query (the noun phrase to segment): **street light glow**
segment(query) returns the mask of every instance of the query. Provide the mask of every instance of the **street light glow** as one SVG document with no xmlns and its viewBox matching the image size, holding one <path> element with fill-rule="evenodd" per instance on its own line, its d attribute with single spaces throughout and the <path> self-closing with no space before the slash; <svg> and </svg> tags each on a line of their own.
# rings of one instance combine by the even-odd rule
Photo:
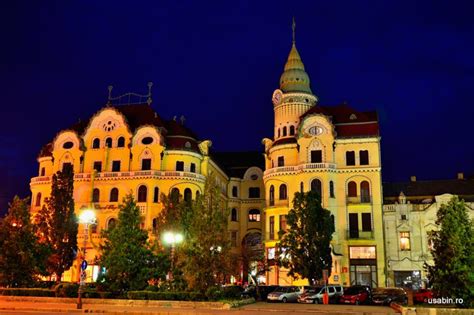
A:
<svg viewBox="0 0 474 315">
<path fill-rule="evenodd" d="M 94 223 L 96 218 L 95 215 L 94 211 L 90 209 L 89 209 L 82 211 L 79 217 L 79 219 L 80 223 L 89 224 L 90 224 Z"/>
<path fill-rule="evenodd" d="M 163 239 L 165 243 L 173 245 L 179 243 L 181 243 L 183 240 L 183 235 L 179 233 L 170 232 L 166 232 L 163 236 Z"/>
</svg>

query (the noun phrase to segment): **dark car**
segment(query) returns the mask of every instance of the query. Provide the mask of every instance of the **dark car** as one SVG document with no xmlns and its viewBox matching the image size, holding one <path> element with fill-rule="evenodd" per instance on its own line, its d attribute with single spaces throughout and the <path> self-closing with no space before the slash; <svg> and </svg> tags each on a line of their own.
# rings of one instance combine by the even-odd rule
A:
<svg viewBox="0 0 474 315">
<path fill-rule="evenodd" d="M 252 297 L 256 299 L 257 297 L 257 291 L 256 286 L 252 285 L 248 285 L 241 294 L 241 298 L 250 298 Z"/>
<path fill-rule="evenodd" d="M 342 304 L 353 304 L 357 305 L 362 304 L 368 304 L 371 302 L 372 292 L 371 288 L 368 286 L 358 285 L 354 285 L 344 290 L 344 292 L 339 301 Z"/>
<path fill-rule="evenodd" d="M 405 290 L 401 288 L 377 288 L 372 291 L 372 304 L 377 305 L 390 305 L 390 303 L 395 302 L 401 304 L 407 304 L 408 299 Z"/>
<path fill-rule="evenodd" d="M 430 289 L 421 289 L 419 290 L 413 294 L 413 299 L 415 303 L 427 303 L 425 302 L 429 299 L 432 299 L 434 296 L 433 291 Z"/>
</svg>

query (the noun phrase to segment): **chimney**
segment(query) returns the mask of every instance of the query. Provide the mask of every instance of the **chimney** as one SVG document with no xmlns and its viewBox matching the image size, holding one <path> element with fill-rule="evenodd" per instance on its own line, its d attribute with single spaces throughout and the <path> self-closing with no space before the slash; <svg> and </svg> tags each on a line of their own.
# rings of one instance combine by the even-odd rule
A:
<svg viewBox="0 0 474 315">
<path fill-rule="evenodd" d="M 411 182 L 416 182 L 416 176 L 411 176 L 410 179 Z"/>
<path fill-rule="evenodd" d="M 459 180 L 463 180 L 464 179 L 464 175 L 461 171 L 460 173 L 457 173 L 457 179 Z"/>
</svg>

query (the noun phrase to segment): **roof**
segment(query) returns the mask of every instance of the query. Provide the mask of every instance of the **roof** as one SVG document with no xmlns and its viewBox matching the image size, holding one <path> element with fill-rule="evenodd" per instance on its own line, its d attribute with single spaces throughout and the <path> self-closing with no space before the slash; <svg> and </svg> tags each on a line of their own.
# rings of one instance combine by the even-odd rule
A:
<svg viewBox="0 0 474 315">
<path fill-rule="evenodd" d="M 273 142 L 272 146 L 287 144 L 290 144 L 297 143 L 297 139 L 294 137 L 287 137 L 285 138 L 281 138 Z"/>
<path fill-rule="evenodd" d="M 446 180 L 433 180 L 387 183 L 383 183 L 383 191 L 384 197 L 389 199 L 396 198 L 403 192 L 405 196 L 411 199 L 416 199 L 416 197 L 426 197 L 430 196 L 432 197 L 448 193 L 450 194 L 469 197 L 470 196 L 474 197 L 474 179 L 450 179 Z"/>
<path fill-rule="evenodd" d="M 257 151 L 249 151 L 245 152 L 211 152 L 211 157 L 214 162 L 230 177 L 243 178 L 245 173 L 247 169 L 254 166 L 259 167 L 263 171 L 265 168 L 265 163 L 264 159 L 263 152 Z"/>
<path fill-rule="evenodd" d="M 325 106 L 317 105 L 312 107 L 299 118 L 302 120 L 308 116 L 316 114 L 322 114 L 331 117 L 333 123 L 338 137 L 350 137 L 373 136 L 379 136 L 379 126 L 377 112 L 375 111 L 370 111 L 362 112 L 354 109 L 346 103 L 335 106 Z"/>
</svg>

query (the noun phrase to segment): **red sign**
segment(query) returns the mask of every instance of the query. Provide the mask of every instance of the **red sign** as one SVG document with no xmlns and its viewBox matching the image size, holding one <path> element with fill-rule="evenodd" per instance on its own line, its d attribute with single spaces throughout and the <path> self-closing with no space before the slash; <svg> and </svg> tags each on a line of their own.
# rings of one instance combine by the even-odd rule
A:
<svg viewBox="0 0 474 315">
<path fill-rule="evenodd" d="M 347 273 L 348 272 L 348 268 L 347 267 L 343 267 L 342 269 L 342 273 Z"/>
</svg>

